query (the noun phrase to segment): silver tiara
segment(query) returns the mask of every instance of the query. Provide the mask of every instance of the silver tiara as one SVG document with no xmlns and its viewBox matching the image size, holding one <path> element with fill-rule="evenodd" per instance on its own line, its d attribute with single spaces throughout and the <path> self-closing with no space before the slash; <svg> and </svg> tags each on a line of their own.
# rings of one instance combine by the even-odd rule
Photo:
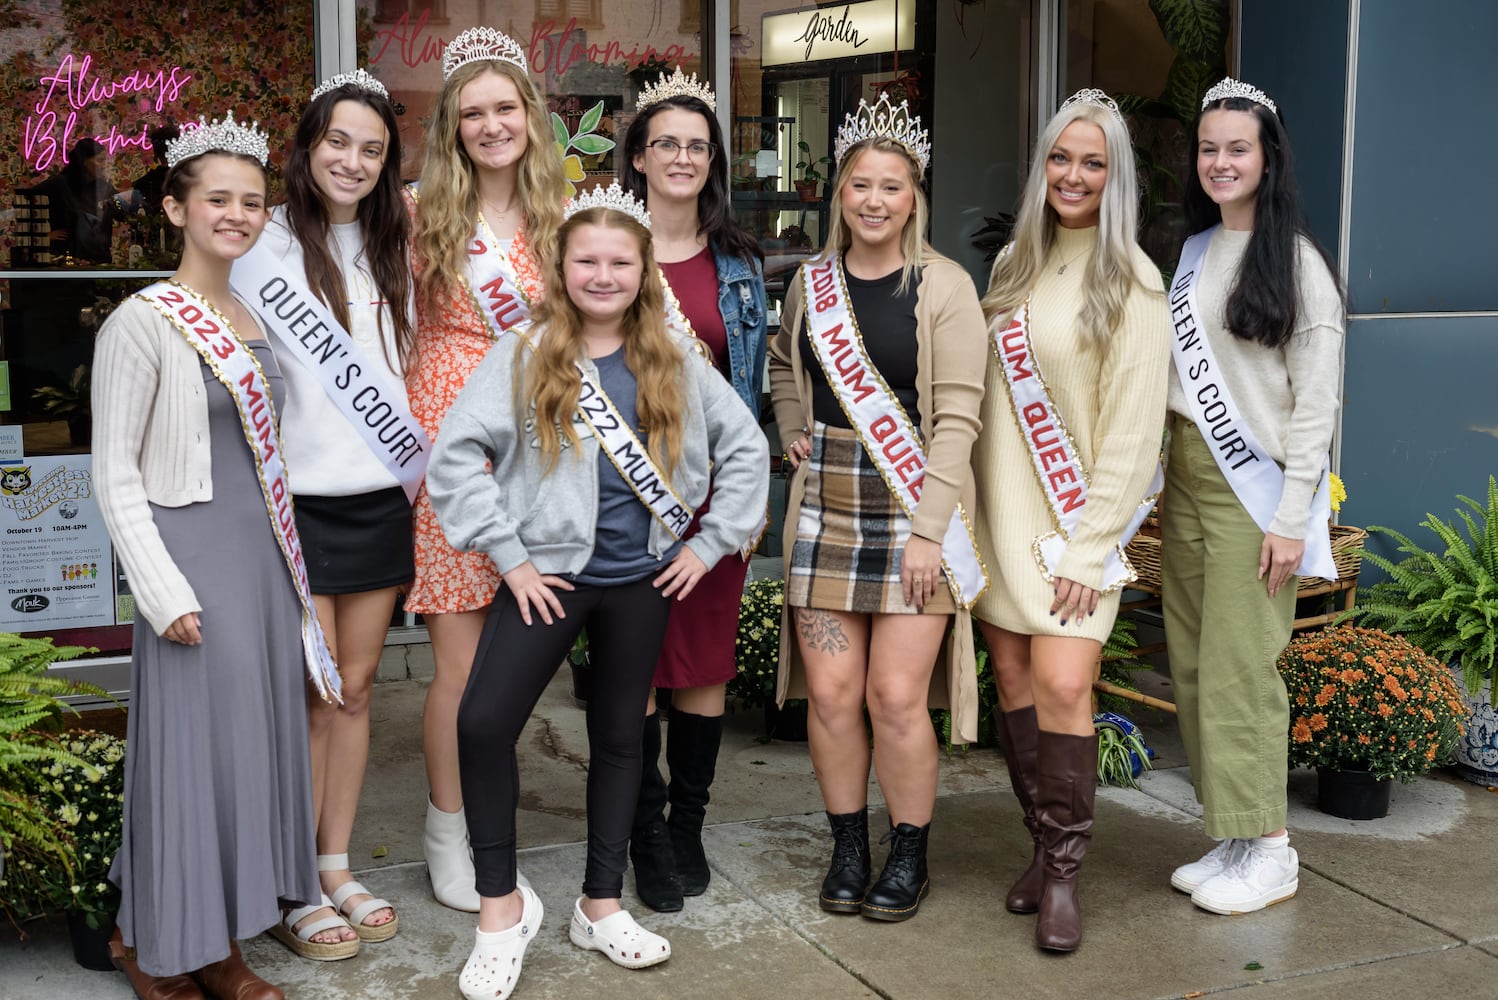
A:
<svg viewBox="0 0 1498 1000">
<path fill-rule="evenodd" d="M 1101 107 L 1112 113 L 1120 123 L 1124 123 L 1125 119 L 1117 103 L 1101 89 L 1093 88 L 1085 88 L 1077 92 L 1065 100 L 1057 111 L 1063 111 L 1073 106 L 1082 105 L 1088 105 Z"/>
<path fill-rule="evenodd" d="M 1215 101 L 1233 98 L 1242 98 L 1264 106 L 1274 114 L 1278 114 L 1277 107 L 1273 100 L 1263 91 L 1249 84 L 1229 77 L 1219 82 L 1207 91 L 1202 102 L 1202 111 Z"/>
<path fill-rule="evenodd" d="M 672 75 L 668 77 L 663 75 L 657 82 L 644 88 L 637 99 L 635 111 L 640 112 L 655 104 L 672 97 L 682 96 L 698 98 L 706 104 L 710 110 L 716 112 L 716 100 L 714 94 L 705 82 L 699 83 L 695 72 L 689 77 L 683 73 L 682 68 L 678 65 Z"/>
<path fill-rule="evenodd" d="M 219 152 L 252 157 L 264 167 L 268 161 L 268 135 L 258 128 L 258 121 L 247 125 L 234 121 L 232 109 L 220 120 L 209 122 L 200 116 L 197 124 L 188 123 L 183 126 L 180 136 L 166 143 L 166 162 L 169 169 L 185 161 L 210 152 Z"/>
<path fill-rule="evenodd" d="M 569 219 L 578 213 L 587 209 L 602 208 L 618 211 L 631 216 L 647 229 L 651 228 L 651 217 L 644 205 L 623 189 L 615 178 L 606 189 L 596 188 L 570 199 L 564 209 L 564 219 Z"/>
<path fill-rule="evenodd" d="M 310 100 L 315 101 L 324 94 L 346 85 L 354 85 L 360 89 L 386 99 L 390 97 L 388 90 L 379 80 L 362 68 L 347 73 L 341 73 L 331 77 L 319 84 L 312 92 Z"/>
<path fill-rule="evenodd" d="M 443 55 L 443 79 L 447 79 L 461 66 L 477 61 L 499 60 L 511 63 L 519 67 L 522 72 L 529 73 L 528 64 L 523 49 L 514 39 L 496 29 L 484 26 L 465 29 L 445 47 Z"/>
<path fill-rule="evenodd" d="M 903 145 L 924 169 L 930 163 L 930 144 L 928 131 L 922 127 L 920 117 L 909 112 L 907 101 L 902 100 L 898 106 L 892 105 L 887 92 L 881 92 L 876 103 L 871 106 L 861 97 L 857 112 L 847 114 L 834 143 L 834 159 L 839 165 L 848 150 L 858 143 L 877 137 L 888 137 Z"/>
</svg>

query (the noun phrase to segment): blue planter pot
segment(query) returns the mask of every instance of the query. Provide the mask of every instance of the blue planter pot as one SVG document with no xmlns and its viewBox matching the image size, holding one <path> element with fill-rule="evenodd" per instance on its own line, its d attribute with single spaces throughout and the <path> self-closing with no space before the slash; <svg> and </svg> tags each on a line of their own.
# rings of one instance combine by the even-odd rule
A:
<svg viewBox="0 0 1498 1000">
<path fill-rule="evenodd" d="M 1465 737 L 1457 744 L 1455 755 L 1455 768 L 1464 779 L 1486 786 L 1498 786 L 1498 709 L 1490 699 L 1490 685 L 1484 680 L 1477 691 L 1467 688 L 1461 668 L 1452 668 L 1459 690 L 1465 692 L 1471 715 L 1467 721 Z"/>
</svg>

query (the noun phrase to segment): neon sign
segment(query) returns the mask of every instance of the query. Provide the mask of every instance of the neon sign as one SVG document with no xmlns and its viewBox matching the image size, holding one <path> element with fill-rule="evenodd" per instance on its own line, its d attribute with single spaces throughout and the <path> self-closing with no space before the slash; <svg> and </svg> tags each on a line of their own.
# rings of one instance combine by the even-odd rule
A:
<svg viewBox="0 0 1498 1000">
<path fill-rule="evenodd" d="M 153 108 L 158 115 L 171 103 L 175 103 L 192 76 L 179 66 L 162 69 L 137 70 L 109 79 L 90 76 L 94 56 L 86 54 L 79 58 L 70 53 L 63 56 L 55 69 L 37 81 L 47 89 L 23 123 L 22 154 L 34 170 L 44 173 L 56 161 L 67 164 L 67 151 L 78 137 L 79 113 L 94 105 L 111 101 L 121 95 L 141 94 L 140 109 Z M 138 133 L 115 122 L 106 134 L 92 136 L 112 156 L 123 148 L 150 149 L 149 121 L 141 121 Z"/>
<path fill-rule="evenodd" d="M 572 37 L 579 31 L 575 17 L 559 30 L 555 21 L 539 21 L 533 27 L 527 50 L 527 59 L 532 70 L 537 73 L 552 71 L 561 75 L 581 60 L 603 65 L 614 63 L 637 65 L 653 59 L 674 63 L 691 58 L 680 44 L 669 44 L 663 51 L 648 43 L 634 43 L 629 49 L 616 39 L 600 44 L 587 44 Z M 409 13 L 403 13 L 390 27 L 379 30 L 375 37 L 376 50 L 369 61 L 377 65 L 394 45 L 396 55 L 405 66 L 412 68 L 439 59 L 446 40 L 424 34 L 431 11 L 423 8 L 413 22 Z"/>
</svg>

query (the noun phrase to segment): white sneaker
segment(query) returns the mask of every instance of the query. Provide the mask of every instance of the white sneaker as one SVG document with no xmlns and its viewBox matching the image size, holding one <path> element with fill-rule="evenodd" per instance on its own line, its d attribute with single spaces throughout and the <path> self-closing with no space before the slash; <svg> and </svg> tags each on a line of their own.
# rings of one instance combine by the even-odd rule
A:
<svg viewBox="0 0 1498 1000">
<path fill-rule="evenodd" d="M 1281 862 L 1254 841 L 1241 841 L 1245 845 L 1234 862 L 1221 873 L 1206 880 L 1192 894 L 1191 900 L 1196 906 L 1213 913 L 1232 915 L 1253 912 L 1293 897 L 1298 890 L 1298 855 L 1294 848 L 1287 847 L 1288 862 Z"/>
<path fill-rule="evenodd" d="M 1218 842 L 1214 848 L 1198 860 L 1178 867 L 1174 871 L 1170 880 L 1173 888 L 1188 894 L 1193 892 L 1208 879 L 1221 873 L 1238 857 L 1245 841 L 1238 839 L 1229 838 Z"/>
</svg>

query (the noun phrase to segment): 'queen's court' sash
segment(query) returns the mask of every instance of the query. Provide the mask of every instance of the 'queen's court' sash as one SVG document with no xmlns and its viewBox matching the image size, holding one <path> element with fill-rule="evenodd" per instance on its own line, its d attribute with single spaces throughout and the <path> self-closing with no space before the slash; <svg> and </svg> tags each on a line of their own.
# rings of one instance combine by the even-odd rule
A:
<svg viewBox="0 0 1498 1000">
<path fill-rule="evenodd" d="M 412 503 L 424 475 L 432 446 L 427 434 L 411 414 L 402 387 L 384 365 L 365 360 L 351 336 L 305 283 L 305 278 L 290 268 L 261 240 L 233 265 L 230 283 L 239 296 L 252 304 L 272 337 L 279 358 L 291 357 L 314 375 L 325 393 L 375 458 L 395 477 Z"/>
<path fill-rule="evenodd" d="M 907 516 L 913 516 L 920 499 L 927 465 L 924 448 L 904 410 L 869 358 L 849 303 L 839 257 L 823 261 L 815 258 L 800 265 L 809 341 L 826 378 L 862 445 Z M 952 514 L 941 542 L 943 568 L 955 602 L 967 609 L 989 585 L 965 511 L 959 501 Z"/>
<path fill-rule="evenodd" d="M 249 447 L 254 457 L 268 516 L 302 605 L 302 639 L 308 674 L 324 700 L 341 701 L 341 681 L 316 615 L 295 522 L 271 394 L 258 361 L 233 330 L 225 317 L 185 285 L 174 282 L 157 282 L 136 294 L 170 320 L 230 393 L 240 417 Z"/>
<path fill-rule="evenodd" d="M 1082 521 L 1091 481 L 1077 448 L 1045 384 L 1032 349 L 1028 322 L 1029 306 L 1026 301 L 1006 328 L 992 327 L 990 343 L 1001 366 L 1017 426 L 1032 459 L 1034 471 L 1058 530 L 1037 537 L 1032 544 L 1033 554 L 1046 580 L 1053 583 L 1070 539 Z M 1157 463 L 1146 497 L 1132 513 L 1118 543 L 1105 555 L 1101 592 L 1107 593 L 1133 582 L 1138 576 L 1123 551 L 1155 504 L 1163 485 L 1163 474 Z"/>
<path fill-rule="evenodd" d="M 1283 492 L 1284 472 L 1257 440 L 1232 397 L 1208 338 L 1200 329 L 1197 283 L 1208 246 L 1217 226 L 1190 237 L 1184 245 L 1170 296 L 1173 329 L 1172 350 L 1175 371 L 1191 410 L 1193 422 L 1207 442 L 1218 467 L 1238 499 L 1260 529 L 1267 534 Z M 1335 581 L 1338 577 L 1329 539 L 1330 490 L 1329 463 L 1325 465 L 1312 502 L 1304 536 L 1305 550 L 1297 574 Z"/>
</svg>

